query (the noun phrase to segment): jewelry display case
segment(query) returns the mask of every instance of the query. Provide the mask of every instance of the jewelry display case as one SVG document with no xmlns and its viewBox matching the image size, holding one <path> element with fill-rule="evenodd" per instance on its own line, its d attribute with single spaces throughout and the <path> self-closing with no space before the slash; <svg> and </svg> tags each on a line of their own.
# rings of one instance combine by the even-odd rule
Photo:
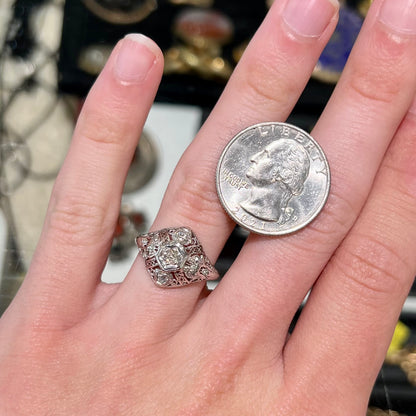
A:
<svg viewBox="0 0 416 416">
<path fill-rule="evenodd" d="M 165 53 L 165 74 L 156 100 L 209 107 L 216 102 L 236 62 L 232 54 L 236 49 L 247 42 L 263 19 L 267 9 L 266 3 L 261 2 L 236 2 L 224 0 L 207 1 L 203 0 L 174 0 L 128 1 L 130 11 L 143 10 L 142 13 L 123 13 L 123 7 L 109 6 L 114 2 L 99 0 L 74 0 L 65 4 L 62 41 L 59 64 L 61 90 L 84 95 L 90 86 L 116 41 L 129 32 L 140 32 L 154 39 Z"/>
</svg>

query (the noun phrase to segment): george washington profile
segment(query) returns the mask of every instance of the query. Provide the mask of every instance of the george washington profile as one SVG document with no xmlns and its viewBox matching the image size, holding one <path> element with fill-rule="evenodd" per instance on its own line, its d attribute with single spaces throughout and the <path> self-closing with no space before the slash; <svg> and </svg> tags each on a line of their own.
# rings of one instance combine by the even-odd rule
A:
<svg viewBox="0 0 416 416">
<path fill-rule="evenodd" d="M 263 150 L 252 156 L 250 160 L 251 164 L 246 173 L 247 177 L 252 184 L 250 196 L 248 199 L 240 203 L 241 207 L 250 214 L 262 220 L 283 223 L 289 219 L 294 209 L 288 208 L 288 203 L 293 197 L 298 196 L 303 192 L 305 182 L 309 174 L 310 164 L 309 156 L 304 148 L 297 141 L 290 139 L 281 139 L 273 142 L 266 146 Z"/>
</svg>

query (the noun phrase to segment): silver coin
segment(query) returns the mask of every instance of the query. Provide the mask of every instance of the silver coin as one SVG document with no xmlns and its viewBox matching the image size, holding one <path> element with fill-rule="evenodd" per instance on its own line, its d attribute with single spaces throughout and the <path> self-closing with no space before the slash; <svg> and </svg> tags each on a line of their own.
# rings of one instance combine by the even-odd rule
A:
<svg viewBox="0 0 416 416">
<path fill-rule="evenodd" d="M 218 195 L 222 205 L 235 222 L 252 232 L 268 235 L 283 235 L 299 230 L 308 224 L 319 214 L 327 199 L 330 186 L 330 172 L 328 162 L 322 149 L 310 135 L 301 129 L 286 123 L 271 122 L 258 124 L 247 128 L 236 135 L 225 148 L 218 163 L 216 181 Z"/>
</svg>

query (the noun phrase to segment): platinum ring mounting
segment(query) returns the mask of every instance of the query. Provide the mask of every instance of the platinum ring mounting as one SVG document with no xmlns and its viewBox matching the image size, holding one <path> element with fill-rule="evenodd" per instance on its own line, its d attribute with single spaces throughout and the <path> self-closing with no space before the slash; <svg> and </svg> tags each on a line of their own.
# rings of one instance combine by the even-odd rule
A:
<svg viewBox="0 0 416 416">
<path fill-rule="evenodd" d="M 160 287 L 171 288 L 185 286 L 197 282 L 216 279 L 220 276 L 207 257 L 199 241 L 191 229 L 187 227 L 180 227 L 178 228 L 166 228 L 161 230 L 140 235 L 135 239 L 140 253 L 144 259 L 147 270 L 155 284 Z"/>
</svg>

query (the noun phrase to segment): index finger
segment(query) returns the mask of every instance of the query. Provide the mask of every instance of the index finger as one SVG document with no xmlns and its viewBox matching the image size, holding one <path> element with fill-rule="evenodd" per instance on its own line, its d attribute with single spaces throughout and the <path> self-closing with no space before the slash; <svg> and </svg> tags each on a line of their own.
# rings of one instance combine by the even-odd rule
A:
<svg viewBox="0 0 416 416">
<path fill-rule="evenodd" d="M 68 154 L 54 186 L 42 234 L 23 289 L 33 291 L 32 300 L 37 301 L 41 308 L 46 303 L 54 321 L 70 316 L 72 320 L 83 315 L 98 283 L 112 242 L 115 223 L 119 213 L 121 196 L 126 175 L 143 126 L 153 101 L 162 74 L 163 58 L 161 51 L 153 41 L 142 35 L 132 33 L 118 43 L 87 98 L 79 118 Z"/>
</svg>

